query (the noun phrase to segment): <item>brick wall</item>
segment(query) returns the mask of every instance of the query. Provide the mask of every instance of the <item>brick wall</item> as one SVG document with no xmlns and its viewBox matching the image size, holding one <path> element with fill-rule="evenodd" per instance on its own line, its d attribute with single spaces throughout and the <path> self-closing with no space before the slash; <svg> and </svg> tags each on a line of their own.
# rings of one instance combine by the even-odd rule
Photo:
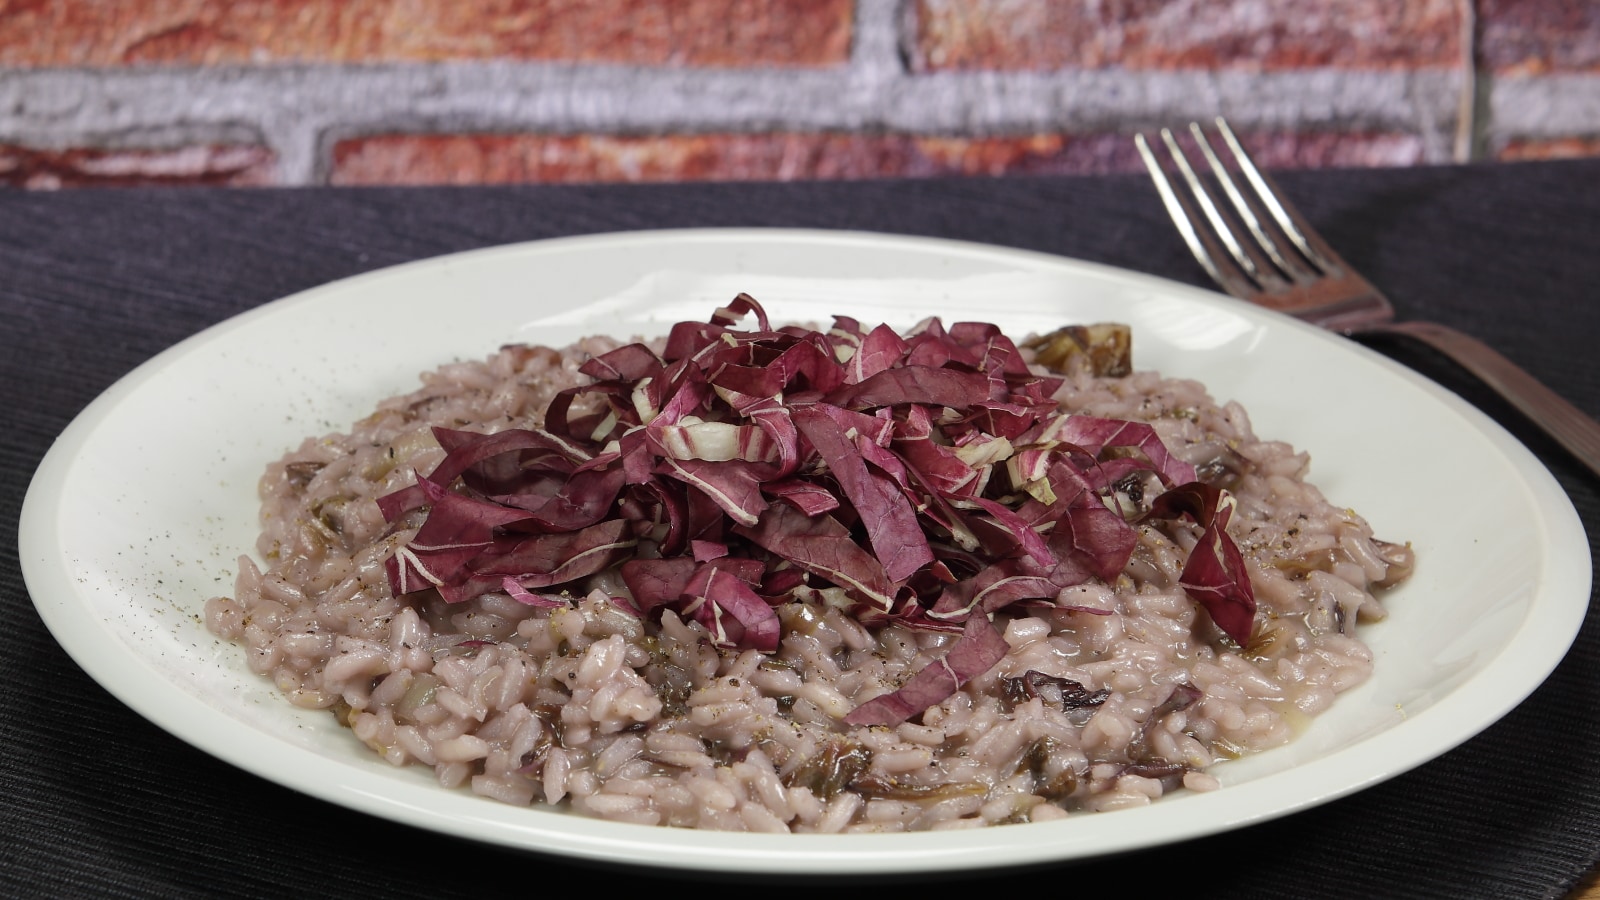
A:
<svg viewBox="0 0 1600 900">
<path fill-rule="evenodd" d="M 151 0 L 0 0 L 0 184 L 36 188 L 147 183 L 261 185 L 806 178 L 1119 171 L 1137 166 L 1128 138 L 1137 130 L 1225 113 L 1267 163 L 1277 166 L 1379 165 L 1600 154 L 1600 1 L 1587 0 L 566 0 Z"/>
</svg>

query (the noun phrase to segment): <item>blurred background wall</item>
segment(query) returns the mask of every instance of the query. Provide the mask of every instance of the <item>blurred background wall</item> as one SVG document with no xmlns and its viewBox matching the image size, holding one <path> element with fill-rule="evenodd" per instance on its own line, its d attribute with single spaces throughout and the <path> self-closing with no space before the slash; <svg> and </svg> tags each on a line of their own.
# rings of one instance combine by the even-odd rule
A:
<svg viewBox="0 0 1600 900">
<path fill-rule="evenodd" d="M 0 0 L 0 184 L 33 189 L 130 184 L 318 185 L 835 178 L 1124 171 L 1138 165 L 1128 139 L 1134 131 L 1223 113 L 1273 166 L 1381 166 L 1600 154 L 1600 0 L 473 0 Z"/>
</svg>

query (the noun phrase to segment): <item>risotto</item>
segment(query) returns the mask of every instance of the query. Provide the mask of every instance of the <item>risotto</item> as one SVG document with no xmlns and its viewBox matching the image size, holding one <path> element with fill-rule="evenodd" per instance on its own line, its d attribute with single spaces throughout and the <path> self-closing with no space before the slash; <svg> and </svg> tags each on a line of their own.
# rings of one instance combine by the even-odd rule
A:
<svg viewBox="0 0 1600 900">
<path fill-rule="evenodd" d="M 1384 616 L 1378 595 L 1410 573 L 1410 548 L 1375 539 L 1367 523 L 1307 483 L 1308 455 L 1254 434 L 1244 410 L 1192 382 L 1129 369 L 1125 329 L 1076 327 L 1016 345 L 991 326 L 926 322 L 904 335 L 839 318 L 828 331 L 770 327 L 757 303 L 742 296 L 728 309 L 650 345 L 593 337 L 563 349 L 519 345 L 423 374 L 420 390 L 385 400 L 346 433 L 313 438 L 266 468 L 256 557 L 242 557 L 234 594 L 206 602 L 206 626 L 246 649 L 248 664 L 297 706 L 327 710 L 388 763 L 430 766 L 439 783 L 517 805 L 547 804 L 614 821 L 726 830 L 828 832 L 945 829 L 1040 821 L 1149 803 L 1174 790 L 1215 790 L 1212 763 L 1279 745 L 1372 670 L 1357 624 Z"/>
</svg>

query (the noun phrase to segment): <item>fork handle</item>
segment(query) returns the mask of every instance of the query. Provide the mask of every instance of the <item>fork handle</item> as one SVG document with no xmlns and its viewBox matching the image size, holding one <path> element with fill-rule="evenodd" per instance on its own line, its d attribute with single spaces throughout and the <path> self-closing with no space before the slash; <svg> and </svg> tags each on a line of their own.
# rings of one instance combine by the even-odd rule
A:
<svg viewBox="0 0 1600 900">
<path fill-rule="evenodd" d="M 1437 323 L 1413 321 L 1402 321 L 1364 327 L 1357 330 L 1364 333 L 1390 333 L 1408 336 L 1431 346 L 1470 372 L 1512 404 L 1598 476 L 1600 472 L 1600 424 L 1492 348 L 1474 337 Z"/>
</svg>

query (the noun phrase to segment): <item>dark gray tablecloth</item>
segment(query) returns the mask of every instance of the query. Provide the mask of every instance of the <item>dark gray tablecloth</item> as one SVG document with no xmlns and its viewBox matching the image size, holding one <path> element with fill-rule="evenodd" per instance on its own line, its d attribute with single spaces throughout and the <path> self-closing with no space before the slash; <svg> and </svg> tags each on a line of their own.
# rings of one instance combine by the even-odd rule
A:
<svg viewBox="0 0 1600 900">
<path fill-rule="evenodd" d="M 591 889 L 598 877 L 618 889 L 661 887 L 659 875 L 606 871 L 451 840 L 333 807 L 243 773 L 174 739 L 126 709 L 79 670 L 42 626 L 21 579 L 15 549 L 19 509 L 32 472 L 56 435 L 82 407 L 121 375 L 176 341 L 225 318 L 291 292 L 378 267 L 457 250 L 558 235 L 684 226 L 807 226 L 935 235 L 1041 250 L 1203 283 L 1142 178 L 817 183 L 813 184 L 451 189 L 143 190 L 0 194 L 0 374 L 8 425 L 0 435 L 0 889 L 16 895 L 460 897 L 509 884 L 528 894 Z M 1563 895 L 1591 869 L 1600 850 L 1600 626 L 1591 617 L 1572 651 L 1546 685 L 1496 726 L 1437 761 L 1355 796 L 1269 824 L 1117 858 L 1026 873 L 983 873 L 978 883 L 945 876 L 916 890 L 1000 891 L 1034 882 L 1067 897 L 1111 877 L 1116 890 L 1204 897 L 1531 897 Z M 1592 414 L 1600 414 L 1600 161 L 1288 174 L 1281 179 L 1344 255 L 1394 295 L 1407 316 L 1451 323 L 1485 338 Z M 1570 494 L 1592 535 L 1600 535 L 1600 482 L 1448 363 L 1414 347 L 1383 346 L 1494 415 L 1546 462 Z M 788 882 L 719 887 L 743 893 L 793 888 Z"/>
</svg>

